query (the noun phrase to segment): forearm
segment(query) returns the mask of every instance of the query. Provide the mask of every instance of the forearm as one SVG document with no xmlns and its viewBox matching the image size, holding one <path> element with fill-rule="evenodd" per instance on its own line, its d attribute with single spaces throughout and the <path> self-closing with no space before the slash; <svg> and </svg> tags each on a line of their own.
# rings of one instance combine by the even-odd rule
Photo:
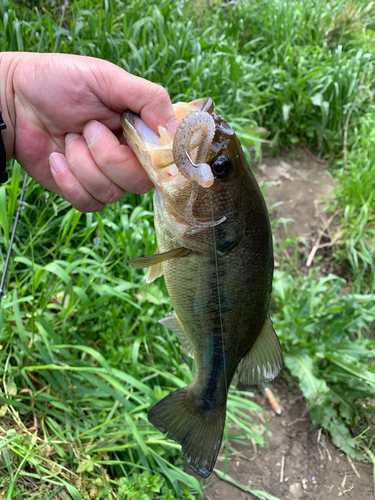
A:
<svg viewBox="0 0 375 500">
<path fill-rule="evenodd" d="M 0 52 L 0 108 L 3 118 L 3 120 L 7 127 L 6 129 L 2 131 L 2 136 L 8 160 L 14 158 L 15 144 L 16 116 L 14 98 L 13 77 L 19 54 L 12 52 Z"/>
</svg>

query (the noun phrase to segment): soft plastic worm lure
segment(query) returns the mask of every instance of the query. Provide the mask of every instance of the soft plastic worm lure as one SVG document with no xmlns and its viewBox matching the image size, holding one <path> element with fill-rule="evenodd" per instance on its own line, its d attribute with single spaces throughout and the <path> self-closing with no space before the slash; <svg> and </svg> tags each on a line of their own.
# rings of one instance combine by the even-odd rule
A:
<svg viewBox="0 0 375 500">
<path fill-rule="evenodd" d="M 194 204 L 198 194 L 199 185 L 198 185 L 197 181 L 192 181 L 192 189 L 190 197 L 188 201 L 184 210 L 184 215 L 186 220 L 191 226 L 195 227 L 204 228 L 208 228 L 216 226 L 220 224 L 226 220 L 226 216 L 224 216 L 220 219 L 216 221 L 213 220 L 209 222 L 201 222 L 197 220 L 194 216 L 192 212 Z"/>
<path fill-rule="evenodd" d="M 206 112 L 202 111 L 198 111 L 188 115 L 182 122 L 177 129 L 174 139 L 173 146 L 173 155 L 175 163 L 181 174 L 188 179 L 196 182 L 204 188 L 210 187 L 214 181 L 214 177 L 210 167 L 207 163 L 204 163 L 205 158 L 212 143 L 215 133 L 215 120 Z M 191 160 L 188 154 L 193 136 L 200 131 L 202 132 L 202 137 L 196 154 L 195 165 Z"/>
<path fill-rule="evenodd" d="M 178 169 L 183 176 L 192 181 L 192 192 L 185 208 L 184 213 L 187 222 L 193 226 L 204 228 L 213 227 L 223 222 L 227 218 L 224 217 L 217 221 L 205 222 L 201 222 L 195 219 L 192 210 L 198 194 L 199 185 L 205 188 L 211 187 L 214 181 L 214 177 L 210 166 L 204 162 L 215 135 L 215 122 L 209 113 L 202 111 L 198 111 L 188 115 L 182 122 L 178 128 L 175 135 L 173 145 L 173 155 L 175 163 Z M 195 134 L 201 131 L 202 135 L 196 155 L 196 163 L 193 162 L 188 152 L 191 146 L 191 142 Z"/>
</svg>

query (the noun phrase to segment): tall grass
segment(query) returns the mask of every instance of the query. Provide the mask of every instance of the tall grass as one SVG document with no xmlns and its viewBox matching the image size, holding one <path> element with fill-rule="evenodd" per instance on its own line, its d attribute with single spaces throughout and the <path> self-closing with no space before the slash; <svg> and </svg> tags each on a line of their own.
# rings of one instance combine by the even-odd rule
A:
<svg viewBox="0 0 375 500">
<path fill-rule="evenodd" d="M 375 201 L 374 197 L 375 183 L 375 166 L 374 103 L 370 102 L 368 111 L 348 124 L 349 150 L 347 157 L 337 161 L 337 176 L 340 181 L 340 186 L 336 202 L 332 204 L 335 209 L 339 206 L 344 208 L 341 224 L 336 238 L 345 241 L 345 245 L 339 248 L 336 255 L 339 260 L 350 266 L 355 277 L 354 281 L 357 289 L 363 288 L 372 293 L 375 289 L 375 267 L 374 263 L 375 247 Z"/>
<path fill-rule="evenodd" d="M 198 8 L 193 1 L 140 0 L 136 2 L 75 0 L 67 7 L 64 24 L 60 27 L 61 2 L 15 2 L 0 0 L 0 42 L 2 50 L 53 51 L 57 42 L 57 50 L 106 58 L 131 72 L 165 85 L 175 102 L 210 95 L 246 145 L 260 153 L 260 135 L 265 135 L 275 151 L 282 145 L 306 144 L 321 157 L 337 158 L 333 170 L 339 181 L 334 209 L 342 208 L 338 239 L 346 244 L 338 247 L 337 258 L 347 266 L 354 285 L 334 276 L 299 278 L 293 260 L 280 262 L 289 272 L 276 274 L 273 308 L 289 372 L 298 380 L 311 408 L 312 419 L 330 431 L 336 443 L 352 456 L 361 456 L 361 450 L 373 447 L 370 436 L 373 405 L 366 395 L 373 395 L 373 341 L 369 335 L 374 319 L 374 206 L 373 89 L 372 4 L 361 1 L 267 1 L 205 2 Z M 162 280 L 146 286 L 143 273 L 127 267 L 122 260 L 152 253 L 156 247 L 151 196 L 126 195 L 124 199 L 96 214 L 83 214 L 29 180 L 0 315 L 0 451 L 0 491 L 6 491 L 7 499 L 70 494 L 71 498 L 126 499 L 139 495 L 165 499 L 202 497 L 202 484 L 184 471 L 179 446 L 149 426 L 146 415 L 151 405 L 172 390 L 190 383 L 192 366 L 174 335 L 157 324 L 171 306 Z M 230 440 L 247 440 L 263 445 L 266 428 L 253 418 L 257 405 L 233 387 L 228 404 L 228 420 L 235 432 L 225 430 L 226 458 Z M 11 181 L 0 187 L 0 263 L 4 261 L 17 203 L 22 169 L 13 161 Z M 294 242 L 276 242 L 277 253 Z M 350 433 L 354 425 L 360 435 Z"/>
<path fill-rule="evenodd" d="M 0 11 L 3 16 L 3 50 L 53 50 L 57 35 L 59 35 L 58 51 L 89 55 L 110 60 L 131 72 L 160 83 L 167 88 L 173 100 L 192 99 L 209 94 L 225 116 L 231 118 L 245 118 L 247 126 L 253 126 L 255 121 L 268 130 L 273 139 L 274 145 L 308 143 L 321 154 L 334 152 L 342 144 L 343 121 L 349 109 L 356 115 L 363 110 L 363 101 L 369 94 L 372 77 L 373 51 L 365 52 L 352 43 L 353 34 L 370 20 L 371 4 L 357 2 L 349 5 L 342 0 L 328 5 L 321 1 L 311 1 L 236 2 L 226 8 L 219 3 L 208 4 L 197 10 L 191 1 L 182 1 L 172 4 L 166 0 L 159 2 L 143 0 L 125 5 L 121 2 L 109 1 L 94 3 L 81 0 L 71 4 L 66 13 L 66 21 L 60 29 L 53 19 L 58 17 L 56 9 L 47 10 L 41 6 L 21 11 L 23 19 L 19 21 L 19 12 L 13 7 L 6 9 L 7 2 L 0 2 Z M 354 10 L 358 15 L 348 16 Z"/>
</svg>

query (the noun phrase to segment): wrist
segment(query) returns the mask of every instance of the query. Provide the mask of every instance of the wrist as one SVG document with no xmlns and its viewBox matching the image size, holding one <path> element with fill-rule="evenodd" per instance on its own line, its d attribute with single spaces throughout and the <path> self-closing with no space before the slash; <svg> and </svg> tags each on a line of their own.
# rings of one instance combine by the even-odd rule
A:
<svg viewBox="0 0 375 500">
<path fill-rule="evenodd" d="M 15 128 L 16 118 L 14 104 L 13 75 L 14 75 L 16 54 L 11 52 L 0 52 L 0 109 L 4 123 L 6 124 L 6 129 L 1 131 L 3 141 L 8 161 L 15 157 Z"/>
</svg>

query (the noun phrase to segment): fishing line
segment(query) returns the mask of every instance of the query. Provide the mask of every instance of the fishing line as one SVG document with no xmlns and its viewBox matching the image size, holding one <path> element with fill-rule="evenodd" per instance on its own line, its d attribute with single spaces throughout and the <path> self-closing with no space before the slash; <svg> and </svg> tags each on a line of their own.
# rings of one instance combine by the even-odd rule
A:
<svg viewBox="0 0 375 500">
<path fill-rule="evenodd" d="M 222 347 L 224 367 L 224 376 L 226 392 L 228 392 L 228 389 L 226 373 L 226 362 L 225 351 L 223 326 L 222 313 L 220 293 L 219 277 L 218 266 L 217 254 L 216 243 L 215 226 L 212 227 L 213 231 L 214 252 L 215 258 L 216 277 L 217 281 L 218 298 L 219 308 L 219 313 L 221 330 L 222 342 Z M 214 220 L 214 216 L 211 189 L 209 193 L 210 194 L 210 198 L 211 210 L 212 220 Z"/>
<path fill-rule="evenodd" d="M 17 210 L 14 224 L 10 240 L 4 268 L 0 285 L 0 301 L 1 301 L 3 294 L 4 285 L 11 254 L 14 240 L 22 204 L 27 180 L 28 176 L 26 172 L 24 178 Z"/>
<path fill-rule="evenodd" d="M 5 263 L 1 280 L 0 287 L 0 303 L 3 296 L 3 291 L 8 268 L 16 231 L 23 200 L 24 195 L 26 187 L 26 183 L 29 175 L 25 172 L 23 183 L 17 210 L 12 232 Z M 60 18 L 59 27 L 56 38 L 53 53 L 55 53 L 57 49 L 61 31 L 61 29 L 65 14 L 65 11 L 69 3 L 67 0 L 66 0 L 62 7 L 62 13 Z"/>
</svg>

